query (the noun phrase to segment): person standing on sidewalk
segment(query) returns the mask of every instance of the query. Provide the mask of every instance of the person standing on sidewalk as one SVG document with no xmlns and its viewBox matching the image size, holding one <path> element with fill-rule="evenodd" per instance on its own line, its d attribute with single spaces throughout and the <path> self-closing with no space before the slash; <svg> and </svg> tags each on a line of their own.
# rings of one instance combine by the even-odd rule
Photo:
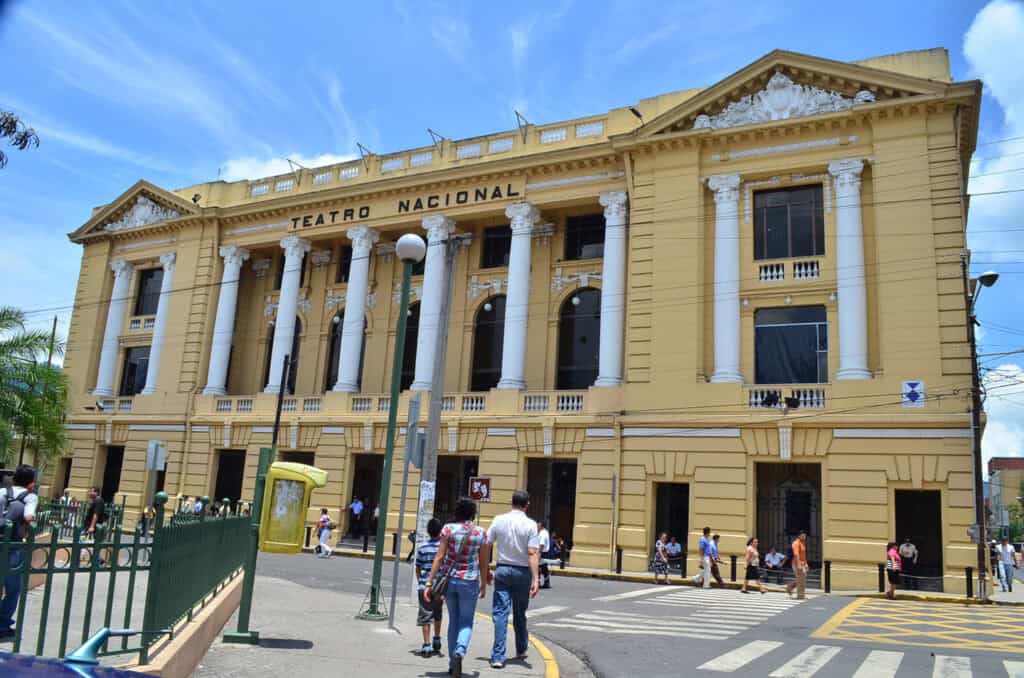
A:
<svg viewBox="0 0 1024 678">
<path fill-rule="evenodd" d="M 891 600 L 895 598 L 896 587 L 900 584 L 900 575 L 902 568 L 902 560 L 896 542 L 888 542 L 886 549 L 886 567 L 888 583 L 888 588 L 885 596 Z"/>
<path fill-rule="evenodd" d="M 522 489 L 513 491 L 512 510 L 495 518 L 487 532 L 488 542 L 495 545 L 497 550 L 497 567 L 493 575 L 494 587 L 492 606 L 494 629 L 494 643 L 492 648 L 490 664 L 491 668 L 503 668 L 506 660 L 506 642 L 509 613 L 511 608 L 515 638 L 516 660 L 525 659 L 529 641 L 526 614 L 530 599 L 536 596 L 539 585 L 539 536 L 536 523 L 525 514 L 529 504 L 529 494 Z"/>
<path fill-rule="evenodd" d="M 456 503 L 454 514 L 455 522 L 445 525 L 440 534 L 439 550 L 434 560 L 425 585 L 424 599 L 429 603 L 434 597 L 433 588 L 439 571 L 444 573 L 446 583 L 443 593 L 449 612 L 448 643 L 449 673 L 456 678 L 461 678 L 463 661 L 470 643 L 477 600 L 485 597 L 488 580 L 483 574 L 489 568 L 490 550 L 487 532 L 472 522 L 476 516 L 476 506 L 472 500 L 462 499 Z"/>
<path fill-rule="evenodd" d="M 918 553 L 917 547 L 913 543 L 908 535 L 898 549 L 901 557 L 903 567 L 902 571 L 905 587 L 908 589 L 918 589 L 917 583 L 913 573 L 916 568 Z"/>
<path fill-rule="evenodd" d="M 349 526 L 349 532 L 350 536 L 356 537 L 360 536 L 362 514 L 364 510 L 364 504 L 357 495 L 349 506 L 350 517 Z"/>
<path fill-rule="evenodd" d="M 537 522 L 539 544 L 538 548 L 539 552 L 539 561 L 540 589 L 551 589 L 550 578 L 550 570 L 547 560 L 550 556 L 551 544 L 551 537 L 542 519 Z"/>
<path fill-rule="evenodd" d="M 1016 560 L 1017 556 L 1014 547 L 1008 543 L 1008 538 L 1004 536 L 996 549 L 998 557 L 998 564 L 1001 581 L 1001 587 L 1003 592 L 1012 592 L 1012 584 L 1017 564 Z"/>
<path fill-rule="evenodd" d="M 318 557 L 325 558 L 329 558 L 332 554 L 332 550 L 328 543 L 330 537 L 333 524 L 330 518 L 329 513 L 327 508 L 322 508 L 318 523 L 319 552 Z"/>
<path fill-rule="evenodd" d="M 441 522 L 436 518 L 431 518 L 427 525 L 428 539 L 419 549 L 415 566 L 418 584 L 418 608 L 417 623 L 421 626 L 423 638 L 421 653 L 425 659 L 433 653 L 439 653 L 441 649 L 441 641 L 440 634 L 443 617 L 443 603 L 442 596 L 435 596 L 431 599 L 427 599 L 424 595 L 432 563 L 437 556 L 440 545 Z M 432 640 L 430 634 L 431 624 L 433 624 L 434 633 Z"/>
<path fill-rule="evenodd" d="M 748 540 L 746 548 L 744 560 L 745 564 L 745 574 L 743 584 L 741 590 L 745 594 L 748 590 L 748 585 L 750 581 L 756 581 L 762 594 L 767 593 L 760 575 L 760 557 L 758 549 L 758 542 L 757 538 L 753 537 Z"/>
<path fill-rule="evenodd" d="M 801 531 L 796 539 L 792 544 L 792 566 L 795 579 L 786 586 L 787 594 L 791 596 L 795 588 L 798 599 L 805 599 L 806 595 L 806 584 L 808 569 L 809 570 L 806 552 L 806 545 L 807 535 L 806 531 Z"/>
<path fill-rule="evenodd" d="M 669 584 L 669 558 L 667 550 L 667 545 L 668 537 L 667 533 L 662 532 L 654 545 L 654 551 L 652 563 L 652 567 L 655 584 Z M 659 581 L 659 575 L 665 578 Z"/>
<path fill-rule="evenodd" d="M 0 602 L 0 640 L 10 639 L 15 636 L 15 615 L 22 586 L 22 574 L 20 570 L 26 559 L 25 551 L 14 545 L 23 542 L 30 523 L 34 520 L 38 503 L 38 497 L 35 492 L 35 470 L 32 466 L 21 464 L 15 469 L 12 480 L 14 486 L 6 488 L 5 494 L 0 495 L 0 515 L 5 522 L 10 525 L 10 539 L 11 547 L 8 556 L 9 574 L 3 580 L 3 596 Z"/>
<path fill-rule="evenodd" d="M 701 540 L 699 541 L 698 552 L 700 560 L 699 570 L 690 580 L 695 584 L 700 584 L 704 588 L 710 588 L 711 572 L 710 552 L 711 546 L 711 528 L 707 526 L 703 528 Z"/>
</svg>

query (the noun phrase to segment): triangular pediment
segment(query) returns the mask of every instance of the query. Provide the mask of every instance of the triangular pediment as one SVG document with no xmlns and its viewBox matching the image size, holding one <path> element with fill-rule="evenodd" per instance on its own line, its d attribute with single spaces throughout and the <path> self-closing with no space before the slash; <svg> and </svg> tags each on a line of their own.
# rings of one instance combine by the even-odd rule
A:
<svg viewBox="0 0 1024 678">
<path fill-rule="evenodd" d="M 100 235 L 141 229 L 173 220 L 195 215 L 199 212 L 199 208 L 180 197 L 146 181 L 140 180 L 116 199 L 95 212 L 89 220 L 68 236 L 72 241 L 77 242 Z"/>
<path fill-rule="evenodd" d="M 635 131 L 638 138 L 696 129 L 719 129 L 757 124 L 847 110 L 879 101 L 940 93 L 948 87 L 947 83 L 841 62 L 784 51 L 776 50 L 646 123 Z"/>
</svg>

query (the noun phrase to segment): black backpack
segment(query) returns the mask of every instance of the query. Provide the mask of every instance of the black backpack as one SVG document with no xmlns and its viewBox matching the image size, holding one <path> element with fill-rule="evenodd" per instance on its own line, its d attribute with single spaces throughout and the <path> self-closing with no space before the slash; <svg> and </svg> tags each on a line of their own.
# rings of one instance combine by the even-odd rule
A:
<svg viewBox="0 0 1024 678">
<path fill-rule="evenodd" d="M 25 498 L 32 493 L 27 489 L 14 497 L 12 487 L 8 487 L 0 500 L 0 512 L 4 526 L 10 526 L 11 541 L 19 542 L 24 540 L 26 524 L 24 519 L 25 507 Z"/>
</svg>

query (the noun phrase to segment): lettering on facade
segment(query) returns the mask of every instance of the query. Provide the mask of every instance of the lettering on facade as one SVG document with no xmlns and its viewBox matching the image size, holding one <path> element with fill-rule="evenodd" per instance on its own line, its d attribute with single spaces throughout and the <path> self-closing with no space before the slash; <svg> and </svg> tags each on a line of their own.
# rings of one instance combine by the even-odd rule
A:
<svg viewBox="0 0 1024 678">
<path fill-rule="evenodd" d="M 299 217 L 295 217 L 291 219 L 293 229 L 308 228 L 329 224 L 342 223 L 359 219 L 368 219 L 370 216 L 370 207 L 365 205 L 357 208 L 347 208 L 343 209 L 304 215 Z"/>
<path fill-rule="evenodd" d="M 520 197 L 520 192 L 514 189 L 512 184 L 505 184 L 504 186 L 500 185 L 430 195 L 413 199 L 399 199 L 397 213 L 407 213 L 456 205 L 462 205 L 508 199 Z"/>
</svg>

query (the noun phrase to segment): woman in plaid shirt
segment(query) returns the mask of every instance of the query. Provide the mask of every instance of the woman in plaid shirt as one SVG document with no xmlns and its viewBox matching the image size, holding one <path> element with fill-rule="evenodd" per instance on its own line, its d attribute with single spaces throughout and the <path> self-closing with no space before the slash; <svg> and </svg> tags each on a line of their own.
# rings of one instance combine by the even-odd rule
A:
<svg viewBox="0 0 1024 678">
<path fill-rule="evenodd" d="M 486 596 L 487 578 L 480 573 L 486 572 L 489 564 L 490 550 L 485 530 L 473 523 L 476 513 L 476 506 L 470 499 L 462 499 L 456 505 L 454 514 L 456 521 L 445 525 L 440 534 L 439 549 L 425 584 L 424 598 L 430 602 L 434 578 L 440 570 L 449 576 L 445 598 L 449 613 L 448 636 L 449 671 L 451 675 L 460 678 L 462 674 L 462 663 L 470 643 L 477 600 Z"/>
</svg>

